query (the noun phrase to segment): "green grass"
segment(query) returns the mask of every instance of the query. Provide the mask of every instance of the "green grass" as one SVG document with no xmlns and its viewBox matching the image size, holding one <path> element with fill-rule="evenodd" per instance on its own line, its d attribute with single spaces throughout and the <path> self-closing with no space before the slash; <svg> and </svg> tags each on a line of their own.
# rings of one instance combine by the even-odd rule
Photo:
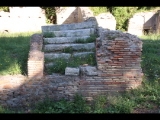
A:
<svg viewBox="0 0 160 120">
<path fill-rule="evenodd" d="M 96 41 L 97 36 L 93 34 L 94 35 L 90 35 L 90 37 L 85 40 L 83 39 L 78 39 L 77 38 L 76 43 L 91 43 Z"/>
<path fill-rule="evenodd" d="M 96 16 L 100 14 L 101 13 L 106 13 L 107 11 L 107 7 L 89 7 L 92 12 L 93 12 L 94 16 Z"/>
<path fill-rule="evenodd" d="M 0 37 L 1 35 L 0 40 L 1 44 L 0 45 L 0 56 L 1 54 L 0 61 L 0 75 L 4 75 L 11 74 L 9 75 L 18 74 L 27 74 L 27 63 L 29 48 L 30 38 L 33 33 L 34 35 L 33 31 L 32 33 L 16 33 L 12 34 L 8 33 L 2 34 L 1 32 Z"/>
<path fill-rule="evenodd" d="M 87 105 L 85 101 L 82 97 L 83 96 L 77 95 L 76 96 L 75 94 L 74 99 L 73 101 L 68 101 L 64 99 L 63 99 L 59 101 L 54 101 L 50 99 L 46 99 L 45 101 L 38 103 L 33 111 L 33 113 L 89 113 L 90 111 L 90 106 Z"/>
<path fill-rule="evenodd" d="M 71 57 L 71 58 L 67 60 L 65 59 L 60 59 L 62 58 L 58 59 L 50 60 L 45 60 L 46 64 L 48 62 L 54 62 L 54 65 L 50 67 L 46 68 L 46 72 L 49 74 L 52 74 L 53 72 L 57 73 L 61 73 L 64 74 L 65 72 L 65 68 L 68 67 L 79 67 L 81 65 L 86 64 L 95 66 L 96 64 L 95 56 L 91 54 L 88 54 L 90 55 L 86 55 L 85 57 Z"/>
<path fill-rule="evenodd" d="M 44 32 L 43 35 L 43 37 L 47 38 L 51 37 L 55 37 L 55 34 L 50 32 Z"/>
</svg>

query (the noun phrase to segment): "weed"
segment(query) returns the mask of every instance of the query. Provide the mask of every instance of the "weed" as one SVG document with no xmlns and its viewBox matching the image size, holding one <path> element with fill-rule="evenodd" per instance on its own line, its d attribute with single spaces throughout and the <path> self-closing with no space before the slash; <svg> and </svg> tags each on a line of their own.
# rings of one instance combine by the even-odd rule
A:
<svg viewBox="0 0 160 120">
<path fill-rule="evenodd" d="M 62 52 L 65 53 L 73 53 L 73 48 L 71 47 L 67 47 L 63 49 Z"/>
<path fill-rule="evenodd" d="M 85 40 L 83 39 L 78 39 L 74 42 L 79 43 L 90 43 L 95 42 L 97 36 L 93 34 L 94 35 L 90 35 L 90 37 Z"/>
<path fill-rule="evenodd" d="M 55 37 L 55 34 L 52 32 L 44 32 L 43 35 L 43 37 L 47 38 L 54 37 Z"/>
<path fill-rule="evenodd" d="M 64 74 L 65 72 L 65 68 L 68 67 L 79 67 L 79 66 L 84 64 L 93 65 L 93 66 L 97 64 L 96 63 L 95 57 L 93 54 L 89 54 L 84 57 L 76 57 L 74 56 L 73 58 L 73 56 L 69 59 L 68 60 L 60 58 L 55 59 L 51 60 L 47 60 L 46 58 L 45 63 L 50 62 L 54 62 L 54 65 L 50 67 L 46 68 L 46 72 L 49 74 L 51 74 L 53 72 L 57 73 L 61 73 Z"/>
<path fill-rule="evenodd" d="M 92 109 L 93 107 L 93 113 L 105 113 L 105 108 L 104 110 L 105 106 L 105 105 L 107 101 L 107 97 L 103 95 L 100 95 L 98 96 L 94 99 Z"/>
<path fill-rule="evenodd" d="M 64 99 L 62 99 L 58 101 L 54 101 L 50 99 L 46 99 L 42 102 L 37 103 L 35 109 L 32 111 L 35 113 L 88 113 L 90 109 L 90 107 L 86 104 L 84 98 L 83 100 L 82 96 L 78 95 L 76 95 L 75 94 L 74 99 L 73 101 L 68 101 Z"/>
</svg>

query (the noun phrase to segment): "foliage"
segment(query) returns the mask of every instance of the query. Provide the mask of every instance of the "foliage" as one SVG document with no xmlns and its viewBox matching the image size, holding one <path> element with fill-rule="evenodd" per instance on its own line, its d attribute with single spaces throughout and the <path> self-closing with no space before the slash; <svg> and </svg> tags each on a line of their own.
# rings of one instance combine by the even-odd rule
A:
<svg viewBox="0 0 160 120">
<path fill-rule="evenodd" d="M 90 7 L 90 9 L 93 13 L 95 17 L 96 16 L 100 14 L 101 13 L 106 13 L 107 12 L 107 8 L 105 7 Z"/>
<path fill-rule="evenodd" d="M 49 7 L 41 6 L 41 8 L 45 10 L 46 19 L 46 23 L 51 24 L 55 24 L 56 22 L 56 11 L 55 7 Z"/>
<path fill-rule="evenodd" d="M 0 11 L 9 12 L 9 7 L 7 6 L 5 7 L 0 7 Z"/>
<path fill-rule="evenodd" d="M 105 105 L 107 102 L 107 97 L 104 95 L 100 95 L 98 96 L 93 100 L 92 107 L 92 112 L 95 113 L 105 113 L 106 112 L 105 109 Z"/>
<path fill-rule="evenodd" d="M 127 31 L 128 26 L 128 22 L 129 20 L 135 13 L 140 12 L 148 11 L 153 10 L 159 7 L 151 7 L 153 6 L 147 7 L 149 6 L 145 7 L 140 7 L 136 6 L 138 7 L 107 7 L 108 10 L 112 13 L 116 20 L 116 29 L 119 30 L 123 31 Z"/>
<path fill-rule="evenodd" d="M 43 32 L 43 37 L 47 38 L 54 37 L 55 37 L 55 34 L 52 32 Z"/>
<path fill-rule="evenodd" d="M 71 58 L 67 60 L 65 59 L 59 58 L 52 60 L 45 60 L 46 64 L 48 62 L 53 62 L 54 64 L 55 65 L 46 68 L 46 72 L 49 74 L 53 73 L 53 72 L 57 73 L 61 73 L 64 74 L 65 72 L 65 68 L 68 67 L 79 67 L 81 65 L 85 64 L 92 65 L 96 65 L 96 63 L 95 56 L 91 54 L 88 55 L 84 56 L 86 57 L 71 57 Z"/>
<path fill-rule="evenodd" d="M 137 7 L 113 7 L 111 10 L 111 12 L 115 18 L 116 20 L 116 28 L 117 30 L 126 31 L 128 27 L 128 22 L 129 18 L 131 18 L 136 11 L 137 9 Z"/>
<path fill-rule="evenodd" d="M 83 99 L 81 95 L 76 94 L 74 97 L 73 101 L 68 101 L 64 99 L 62 99 L 59 101 L 54 101 L 50 99 L 47 99 L 42 102 L 38 103 L 36 106 L 35 110 L 32 111 L 35 113 L 88 113 L 90 111 L 90 107 L 86 104 L 85 100 Z"/>
<path fill-rule="evenodd" d="M 95 42 L 95 41 L 97 37 L 97 36 L 93 34 L 94 35 L 90 35 L 90 37 L 85 40 L 83 39 L 78 39 L 77 38 L 76 43 L 90 43 Z"/>
</svg>

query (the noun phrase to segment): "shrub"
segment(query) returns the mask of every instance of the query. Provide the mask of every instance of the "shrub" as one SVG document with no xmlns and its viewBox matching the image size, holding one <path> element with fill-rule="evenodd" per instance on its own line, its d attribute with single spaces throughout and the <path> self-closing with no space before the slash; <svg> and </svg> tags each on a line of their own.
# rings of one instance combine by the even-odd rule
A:
<svg viewBox="0 0 160 120">
<path fill-rule="evenodd" d="M 95 17 L 96 16 L 100 14 L 101 13 L 106 13 L 107 12 L 107 8 L 105 7 L 90 7 L 90 9 L 93 13 Z"/>
</svg>

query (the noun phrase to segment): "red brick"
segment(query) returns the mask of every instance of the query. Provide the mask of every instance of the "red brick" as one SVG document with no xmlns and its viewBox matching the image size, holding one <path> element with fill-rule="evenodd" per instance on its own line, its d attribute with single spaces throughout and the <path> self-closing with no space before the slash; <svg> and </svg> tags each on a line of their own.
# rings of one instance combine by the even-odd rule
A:
<svg viewBox="0 0 160 120">
<path fill-rule="evenodd" d="M 131 57 L 133 58 L 138 58 L 140 57 L 135 55 L 133 56 Z"/>
<path fill-rule="evenodd" d="M 116 55 L 112 57 L 116 58 L 122 58 L 124 56 L 122 56 L 121 56 Z"/>
<path fill-rule="evenodd" d="M 110 58 L 113 60 L 117 60 L 119 58 Z"/>
</svg>

